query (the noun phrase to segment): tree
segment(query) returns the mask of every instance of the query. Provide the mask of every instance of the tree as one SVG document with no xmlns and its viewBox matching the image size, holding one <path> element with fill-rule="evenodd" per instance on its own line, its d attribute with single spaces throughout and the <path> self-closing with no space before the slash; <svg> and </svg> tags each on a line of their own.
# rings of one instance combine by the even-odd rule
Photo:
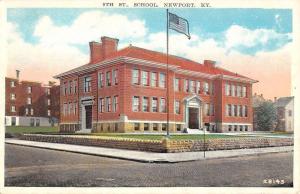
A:
<svg viewBox="0 0 300 194">
<path fill-rule="evenodd" d="M 254 122 L 257 127 L 257 130 L 260 131 L 269 131 L 274 130 L 275 127 L 277 122 L 276 109 L 273 102 L 269 101 L 264 101 L 256 107 L 254 109 Z"/>
</svg>

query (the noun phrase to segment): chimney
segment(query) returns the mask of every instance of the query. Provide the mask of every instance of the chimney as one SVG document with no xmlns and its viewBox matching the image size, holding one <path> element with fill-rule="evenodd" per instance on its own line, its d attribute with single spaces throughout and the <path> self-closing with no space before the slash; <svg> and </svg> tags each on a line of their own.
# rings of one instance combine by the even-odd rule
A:
<svg viewBox="0 0 300 194">
<path fill-rule="evenodd" d="M 98 42 L 92 41 L 93 42 L 89 42 L 90 50 L 90 63 L 95 63 L 95 62 L 103 60 L 102 48 L 102 44 Z"/>
<path fill-rule="evenodd" d="M 204 60 L 204 66 L 212 68 L 214 68 L 216 64 L 216 61 L 208 60 Z"/>
<path fill-rule="evenodd" d="M 104 36 L 102 37 L 101 38 L 103 54 L 103 57 L 104 59 L 113 53 L 117 51 L 118 43 L 119 40 L 117 39 Z"/>
<path fill-rule="evenodd" d="M 16 70 L 16 77 L 19 81 L 20 71 L 20 70 Z"/>
</svg>

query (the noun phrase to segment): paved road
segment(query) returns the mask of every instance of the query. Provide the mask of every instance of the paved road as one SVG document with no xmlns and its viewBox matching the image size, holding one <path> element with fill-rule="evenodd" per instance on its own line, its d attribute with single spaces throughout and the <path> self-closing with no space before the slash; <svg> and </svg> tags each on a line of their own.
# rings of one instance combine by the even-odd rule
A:
<svg viewBox="0 0 300 194">
<path fill-rule="evenodd" d="M 268 154 L 257 156 L 238 157 L 234 158 L 204 160 L 200 161 L 177 163 L 172 164 L 144 163 L 93 156 L 66 152 L 5 144 L 5 186 L 104 186 L 108 187 L 131 186 L 163 186 L 167 187 L 186 186 L 282 186 L 292 186 L 293 153 L 284 153 Z M 286 181 L 283 185 L 275 183 L 264 183 L 264 179 L 282 180 Z"/>
</svg>

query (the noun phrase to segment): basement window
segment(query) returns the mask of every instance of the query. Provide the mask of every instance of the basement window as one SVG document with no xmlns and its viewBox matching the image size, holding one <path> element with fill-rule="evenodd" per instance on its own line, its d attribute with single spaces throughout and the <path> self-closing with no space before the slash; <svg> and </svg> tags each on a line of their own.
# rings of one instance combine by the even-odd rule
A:
<svg viewBox="0 0 300 194">
<path fill-rule="evenodd" d="M 137 131 L 139 130 L 139 123 L 134 123 L 134 130 Z"/>
</svg>

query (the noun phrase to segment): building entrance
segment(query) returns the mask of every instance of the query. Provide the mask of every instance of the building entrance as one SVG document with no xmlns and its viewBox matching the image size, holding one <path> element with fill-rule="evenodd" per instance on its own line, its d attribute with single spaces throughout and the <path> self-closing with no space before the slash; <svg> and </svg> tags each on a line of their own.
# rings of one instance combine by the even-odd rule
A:
<svg viewBox="0 0 300 194">
<path fill-rule="evenodd" d="M 87 105 L 89 106 L 85 106 L 85 115 L 86 113 L 85 118 L 86 129 L 91 129 L 92 127 L 92 105 Z"/>
<path fill-rule="evenodd" d="M 188 108 L 189 116 L 188 128 L 193 129 L 199 129 L 199 108 L 194 108 L 190 107 Z"/>
</svg>

